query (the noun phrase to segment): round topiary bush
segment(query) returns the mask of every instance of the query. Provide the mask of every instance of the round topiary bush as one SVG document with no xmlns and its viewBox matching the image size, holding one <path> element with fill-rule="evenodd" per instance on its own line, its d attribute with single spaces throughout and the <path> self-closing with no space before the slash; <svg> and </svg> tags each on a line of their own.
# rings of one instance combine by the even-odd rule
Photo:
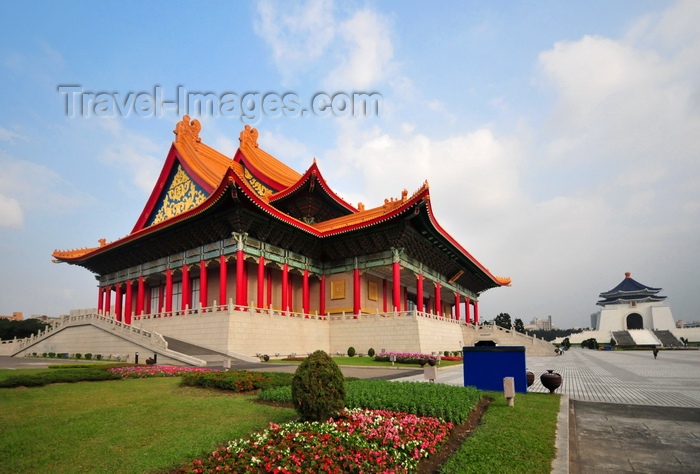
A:
<svg viewBox="0 0 700 474">
<path fill-rule="evenodd" d="M 375 355 L 375 350 L 372 348 L 371 347 L 368 351 L 368 356 L 370 357 L 374 357 Z"/>
<path fill-rule="evenodd" d="M 318 350 L 305 359 L 296 370 L 292 383 L 292 396 L 294 408 L 304 421 L 325 421 L 329 418 L 338 414 L 345 407 L 345 379 L 337 365 L 325 351 Z"/>
<path fill-rule="evenodd" d="M 355 348 L 351 346 L 351 347 L 348 348 L 347 353 L 348 357 L 355 357 L 353 356 L 357 353 L 356 352 Z"/>
</svg>

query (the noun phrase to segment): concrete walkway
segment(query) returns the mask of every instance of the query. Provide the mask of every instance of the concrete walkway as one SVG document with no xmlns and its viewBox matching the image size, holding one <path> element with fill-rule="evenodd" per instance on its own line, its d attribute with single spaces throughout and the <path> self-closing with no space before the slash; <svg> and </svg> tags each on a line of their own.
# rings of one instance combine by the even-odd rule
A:
<svg viewBox="0 0 700 474">
<path fill-rule="evenodd" d="M 529 370 L 536 374 L 536 380 L 528 391 L 548 393 L 539 380 L 539 376 L 551 369 L 563 376 L 563 384 L 556 392 L 562 394 L 562 408 L 559 418 L 557 446 L 558 456 L 551 471 L 557 473 L 575 473 L 592 472 L 679 473 L 700 472 L 700 351 L 661 351 L 656 360 L 650 351 L 597 351 L 581 349 L 573 349 L 561 356 L 528 358 L 526 362 Z M 463 386 L 463 367 L 440 369 L 437 382 Z M 424 381 L 423 374 L 403 378 L 399 380 Z"/>
</svg>

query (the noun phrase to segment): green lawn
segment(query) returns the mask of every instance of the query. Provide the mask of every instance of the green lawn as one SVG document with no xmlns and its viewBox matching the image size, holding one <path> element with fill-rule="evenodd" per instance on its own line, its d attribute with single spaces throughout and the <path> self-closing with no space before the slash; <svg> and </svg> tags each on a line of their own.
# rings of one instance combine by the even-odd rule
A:
<svg viewBox="0 0 700 474">
<path fill-rule="evenodd" d="M 4 428 L 0 440 L 0 457 L 3 463 L 2 472 L 23 473 L 152 473 L 165 472 L 187 464 L 190 460 L 204 456 L 222 442 L 245 437 L 273 422 L 279 423 L 298 419 L 294 410 L 252 403 L 253 396 L 192 387 L 180 387 L 180 377 L 61 384 L 32 388 L 0 389 L 0 422 Z M 485 393 L 495 399 L 484 416 L 482 424 L 443 467 L 442 473 L 548 473 L 555 454 L 554 443 L 560 396 L 545 394 L 517 394 L 514 407 L 507 407 L 502 392 Z M 41 369 L 18 371 L 0 371 L 0 379 L 9 374 L 38 373 Z"/>
<path fill-rule="evenodd" d="M 292 409 L 278 408 L 252 403 L 252 396 L 179 386 L 180 377 L 50 385 L 45 387 L 0 390 L 0 422 L 4 428 L 0 439 L 0 456 L 3 473 L 142 473 L 175 468 L 213 449 L 217 443 L 244 436 L 267 426 L 269 422 L 282 422 L 297 419 L 296 413 Z"/>
<path fill-rule="evenodd" d="M 515 407 L 508 407 L 502 392 L 485 392 L 496 400 L 491 404 L 483 417 L 481 426 L 462 445 L 461 449 L 443 465 L 441 472 L 445 474 L 458 474 L 467 473 L 482 474 L 491 473 L 495 474 L 508 473 L 547 474 L 551 472 L 551 463 L 555 456 L 555 439 L 560 399 L 559 395 L 532 393 L 515 395 Z"/>
</svg>

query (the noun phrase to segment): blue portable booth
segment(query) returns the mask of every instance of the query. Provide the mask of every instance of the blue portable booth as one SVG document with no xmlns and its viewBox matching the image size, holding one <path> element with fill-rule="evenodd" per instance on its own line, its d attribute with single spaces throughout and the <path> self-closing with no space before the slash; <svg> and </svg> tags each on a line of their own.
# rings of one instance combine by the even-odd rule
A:
<svg viewBox="0 0 700 474">
<path fill-rule="evenodd" d="M 481 390 L 498 391 L 503 391 L 503 378 L 508 377 L 514 378 L 516 392 L 527 393 L 527 372 L 524 346 L 463 346 L 463 355 L 464 386 L 473 386 Z"/>
</svg>

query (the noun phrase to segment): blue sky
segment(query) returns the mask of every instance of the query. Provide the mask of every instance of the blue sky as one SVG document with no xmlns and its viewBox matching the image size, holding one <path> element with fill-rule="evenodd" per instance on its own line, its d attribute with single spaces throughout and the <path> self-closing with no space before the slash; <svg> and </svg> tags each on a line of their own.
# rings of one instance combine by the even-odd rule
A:
<svg viewBox="0 0 700 474">
<path fill-rule="evenodd" d="M 302 173 L 315 157 L 330 183 L 347 201 L 374 206 L 430 180 L 433 207 L 441 224 L 493 273 L 513 278 L 513 287 L 490 290 L 481 296 L 481 319 L 505 312 L 526 322 L 551 315 L 557 327 L 588 326 L 599 293 L 615 287 L 629 270 L 640 283 L 663 288 L 676 319 L 697 320 L 694 290 L 700 271 L 700 84 L 700 4 L 692 1 L 482 2 L 309 2 L 94 2 L 15 2 L 3 6 L 4 25 L 0 38 L 0 313 L 61 315 L 71 309 L 96 306 L 96 281 L 88 270 L 50 262 L 53 250 L 97 245 L 99 237 L 112 241 L 131 232 L 166 157 L 179 116 L 173 109 L 148 118 L 132 113 L 108 117 L 67 115 L 61 85 L 78 85 L 86 92 L 120 94 L 151 92 L 157 86 L 172 100 L 179 85 L 193 92 L 296 94 L 304 104 L 317 93 L 377 92 L 383 97 L 380 117 L 261 117 L 254 125 L 260 132 L 260 146 Z M 201 115 L 203 141 L 232 157 L 244 124 L 238 117 Z"/>
</svg>

